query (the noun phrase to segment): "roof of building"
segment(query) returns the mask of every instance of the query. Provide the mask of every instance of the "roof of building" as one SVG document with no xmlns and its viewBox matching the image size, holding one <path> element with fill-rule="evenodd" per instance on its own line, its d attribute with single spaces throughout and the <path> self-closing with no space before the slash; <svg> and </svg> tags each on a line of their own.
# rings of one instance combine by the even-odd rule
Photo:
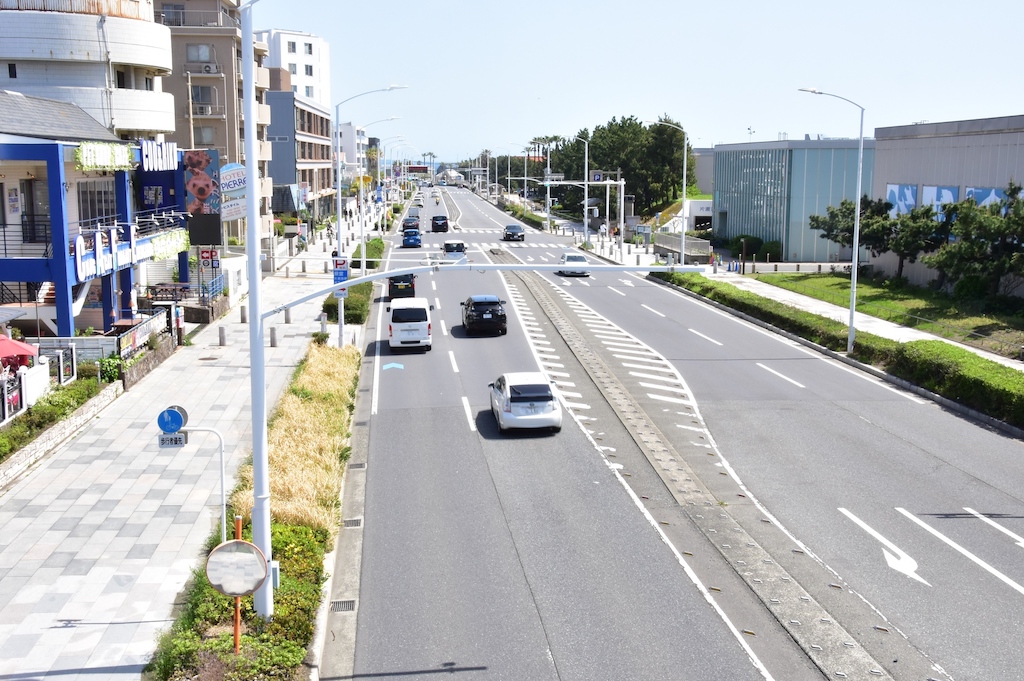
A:
<svg viewBox="0 0 1024 681">
<path fill-rule="evenodd" d="M 53 140 L 121 142 L 119 138 L 75 104 L 61 101 L 25 95 L 21 93 L 7 90 L 0 90 L 0 133 Z"/>
</svg>

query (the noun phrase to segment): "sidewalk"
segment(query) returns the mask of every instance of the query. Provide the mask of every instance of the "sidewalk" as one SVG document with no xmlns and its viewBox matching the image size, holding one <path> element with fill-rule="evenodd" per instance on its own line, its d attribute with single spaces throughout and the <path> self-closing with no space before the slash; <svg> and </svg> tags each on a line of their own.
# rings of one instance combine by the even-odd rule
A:
<svg viewBox="0 0 1024 681">
<path fill-rule="evenodd" d="M 63 681 L 119 679 L 137 679 L 154 651 L 160 633 L 170 627 L 172 607 L 198 561 L 206 539 L 219 524 L 220 506 L 219 447 L 214 434 L 192 433 L 182 449 L 158 449 L 156 416 L 171 404 L 185 407 L 191 425 L 218 429 L 224 437 L 228 491 L 233 487 L 233 473 L 251 450 L 249 324 L 241 324 L 239 310 L 233 309 L 228 316 L 195 334 L 192 345 L 183 347 L 130 391 L 113 402 L 95 420 L 0 493 L 0 677 L 0 681 L 59 678 Z M 320 299 L 293 308 L 289 326 L 281 313 L 265 323 L 267 409 L 277 402 L 308 345 L 312 332 L 319 331 Z M 332 278 L 322 270 L 329 253 L 304 253 L 290 260 L 290 277 L 283 270 L 263 280 L 263 309 L 272 308 L 331 285 Z M 277 327 L 278 347 L 269 347 L 272 327 Z M 227 345 L 219 346 L 219 327 L 226 328 Z M 328 325 L 332 344 L 337 344 L 337 325 Z M 307 274 L 300 273 L 302 260 L 307 261 Z"/>
</svg>

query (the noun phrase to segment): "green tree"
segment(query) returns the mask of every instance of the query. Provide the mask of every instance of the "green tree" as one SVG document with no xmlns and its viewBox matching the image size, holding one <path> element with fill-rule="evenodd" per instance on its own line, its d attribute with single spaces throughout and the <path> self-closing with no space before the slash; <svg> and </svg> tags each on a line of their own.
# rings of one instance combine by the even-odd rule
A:
<svg viewBox="0 0 1024 681">
<path fill-rule="evenodd" d="M 921 206 L 913 209 L 908 213 L 897 215 L 894 219 L 886 215 L 870 215 L 862 219 L 862 236 L 867 236 L 867 244 L 875 257 L 889 251 L 898 257 L 895 278 L 902 278 L 905 262 L 915 262 L 922 254 L 936 251 L 945 240 L 942 224 L 936 220 L 936 215 L 932 206 Z"/>
<path fill-rule="evenodd" d="M 696 173 L 695 164 L 688 141 L 684 144 L 684 133 L 670 125 L 682 127 L 682 124 L 665 115 L 658 118 L 659 122 L 668 123 L 672 125 L 651 124 L 648 129 L 650 133 L 650 144 L 646 157 L 649 167 L 652 191 L 657 197 L 658 203 L 665 203 L 679 199 L 682 185 L 683 155 L 687 155 L 687 170 L 686 187 L 695 184 Z"/>
<path fill-rule="evenodd" d="M 956 204 L 943 207 L 954 240 L 944 243 L 935 254 L 923 258 L 923 262 L 945 274 L 954 285 L 966 280 L 975 280 L 984 286 L 984 290 L 991 296 L 1010 292 L 1024 274 L 1024 202 L 1020 198 L 1021 186 L 1011 182 L 1006 189 L 1006 198 L 996 204 L 978 206 L 972 197 Z"/>
</svg>

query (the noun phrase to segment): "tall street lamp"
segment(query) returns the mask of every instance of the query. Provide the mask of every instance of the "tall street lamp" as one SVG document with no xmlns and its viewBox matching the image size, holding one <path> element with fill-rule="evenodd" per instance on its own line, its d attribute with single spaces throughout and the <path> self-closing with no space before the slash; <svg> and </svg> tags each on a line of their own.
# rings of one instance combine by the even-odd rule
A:
<svg viewBox="0 0 1024 681">
<path fill-rule="evenodd" d="M 813 94 L 833 97 L 851 104 L 860 110 L 860 119 L 858 153 L 858 164 L 856 182 L 856 191 L 854 224 L 849 320 L 847 354 L 852 353 L 855 340 L 855 318 L 856 296 L 859 262 L 859 240 L 862 185 L 863 150 L 864 136 L 863 132 L 864 118 L 864 107 L 842 96 L 817 90 L 812 88 L 800 88 L 799 91 Z"/>
<path fill-rule="evenodd" d="M 686 214 L 687 186 L 687 169 L 688 151 L 685 130 L 681 127 L 674 124 L 663 121 L 648 121 L 648 125 L 664 125 L 678 130 L 683 133 L 683 159 L 682 176 L 683 193 L 680 213 L 681 221 L 680 264 L 685 265 Z"/>
<path fill-rule="evenodd" d="M 583 187 L 584 191 L 583 206 L 583 236 L 585 241 L 589 241 L 589 217 L 588 213 L 589 209 L 588 203 L 589 199 L 588 189 L 589 189 L 589 141 L 576 135 L 574 139 L 583 142 L 585 147 L 584 162 L 584 180 Z"/>
<path fill-rule="evenodd" d="M 262 293 L 260 255 L 261 221 L 258 165 L 257 167 L 255 57 L 252 6 L 261 0 L 251 0 L 241 7 L 243 99 L 245 141 L 244 145 L 247 195 L 246 218 L 246 252 L 251 318 L 249 327 L 251 411 L 253 447 L 253 473 L 254 503 L 251 516 L 253 543 L 262 551 L 268 563 L 272 560 L 268 445 L 265 389 L 265 356 L 262 311 Z M 272 618 L 274 610 L 272 580 L 267 580 L 254 594 L 254 606 L 258 616 L 264 619 Z"/>
<path fill-rule="evenodd" d="M 363 164 L 366 163 L 365 153 L 362 160 L 359 164 L 360 179 L 359 186 L 359 202 L 360 242 L 362 249 L 362 260 L 363 268 L 365 271 L 365 216 L 364 205 L 366 201 L 365 189 L 363 180 L 366 176 L 364 173 Z M 354 130 L 364 130 L 372 124 L 396 120 L 400 117 L 391 116 L 387 118 L 378 120 L 359 126 L 354 126 Z M 368 173 L 368 165 L 366 171 Z"/>
<path fill-rule="evenodd" d="M 341 181 L 342 177 L 341 166 L 341 142 L 340 119 L 340 106 L 359 97 L 378 92 L 384 92 L 407 88 L 407 85 L 391 85 L 387 87 L 367 91 L 348 97 L 335 105 L 335 116 L 334 125 L 336 138 L 335 151 L 336 199 L 337 245 L 337 250 L 340 255 L 342 251 L 341 224 L 340 223 L 342 210 Z"/>
<path fill-rule="evenodd" d="M 379 144 L 378 157 L 378 186 L 382 192 L 384 213 L 383 219 L 385 224 L 388 211 L 388 191 L 386 187 L 386 146 L 385 142 L 392 141 L 400 141 L 406 139 L 401 134 L 387 138 L 381 139 Z"/>
</svg>

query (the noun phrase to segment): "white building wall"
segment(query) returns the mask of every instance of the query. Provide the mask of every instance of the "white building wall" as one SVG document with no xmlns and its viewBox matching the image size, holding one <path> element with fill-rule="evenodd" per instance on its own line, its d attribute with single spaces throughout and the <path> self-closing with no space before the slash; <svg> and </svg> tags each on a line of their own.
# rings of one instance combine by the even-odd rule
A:
<svg viewBox="0 0 1024 681">
<path fill-rule="evenodd" d="M 330 75 L 330 54 L 329 43 L 321 37 L 308 33 L 278 29 L 258 30 L 255 35 L 257 40 L 267 43 L 269 50 L 269 54 L 265 65 L 274 68 L 281 68 L 291 71 L 290 65 L 295 64 L 295 72 L 291 74 L 291 83 L 296 94 L 307 99 L 313 100 L 325 107 L 331 108 Z M 295 43 L 295 53 L 288 52 L 288 42 Z M 312 67 L 312 76 L 306 76 L 306 66 Z M 312 54 L 306 54 L 306 44 L 312 47 Z M 312 95 L 307 95 L 307 87 L 312 87 Z"/>
<path fill-rule="evenodd" d="M 0 61 L 16 64 L 18 77 L 12 79 L 6 69 L 0 70 L 0 88 L 74 103 L 85 110 L 103 125 L 116 131 L 149 131 L 157 134 L 173 131 L 173 99 L 162 91 L 162 75 L 170 72 L 172 63 L 169 28 L 143 19 L 131 19 L 97 14 L 0 9 Z M 125 87 L 117 88 L 116 70 L 125 71 Z M 147 76 L 152 78 L 152 90 L 145 90 Z"/>
</svg>

